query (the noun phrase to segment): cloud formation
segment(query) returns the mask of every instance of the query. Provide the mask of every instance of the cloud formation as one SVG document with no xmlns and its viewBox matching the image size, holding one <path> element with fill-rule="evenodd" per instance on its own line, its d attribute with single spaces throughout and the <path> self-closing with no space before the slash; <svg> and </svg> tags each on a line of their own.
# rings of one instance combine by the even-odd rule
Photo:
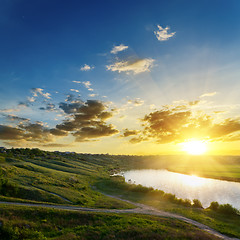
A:
<svg viewBox="0 0 240 240">
<path fill-rule="evenodd" d="M 23 122 L 25 123 L 21 123 L 15 127 L 3 125 L 0 125 L 0 139 L 5 140 L 25 141 L 41 143 L 45 143 L 54 141 L 54 136 L 66 136 L 67 134 L 65 131 L 57 129 L 50 129 L 46 127 L 42 126 L 44 125 L 39 122 L 33 123 L 27 122 Z"/>
<path fill-rule="evenodd" d="M 136 106 L 140 106 L 144 104 L 144 100 L 139 99 L 141 98 L 137 98 L 133 100 L 128 100 L 128 104 L 132 104 Z"/>
<path fill-rule="evenodd" d="M 154 31 L 154 33 L 159 41 L 166 41 L 168 40 L 176 34 L 176 32 L 173 32 L 171 33 L 167 31 L 171 29 L 168 27 L 164 28 L 159 25 L 157 25 L 158 29 L 157 31 Z"/>
<path fill-rule="evenodd" d="M 126 137 L 136 135 L 140 132 L 137 130 L 129 130 L 127 127 L 125 130 L 124 128 L 123 135 L 122 133 L 121 137 Z"/>
<path fill-rule="evenodd" d="M 200 98 L 206 97 L 210 97 L 213 96 L 217 94 L 217 92 L 208 92 L 210 93 L 205 93 L 200 96 Z"/>
<path fill-rule="evenodd" d="M 133 61 L 123 61 L 115 62 L 114 64 L 106 66 L 107 70 L 114 71 L 116 71 L 120 73 L 122 72 L 126 72 L 128 74 L 130 73 L 137 74 L 145 72 L 150 72 L 150 70 L 153 66 L 154 59 L 148 58 L 144 58 L 146 59 L 140 59 Z"/>
<path fill-rule="evenodd" d="M 51 99 L 51 94 L 46 92 L 47 93 L 44 93 L 42 88 L 32 88 L 31 91 L 33 95 L 33 97 L 43 96 L 44 98 Z M 33 98 L 32 101 L 34 101 Z"/>
<path fill-rule="evenodd" d="M 153 141 L 160 144 L 175 142 L 182 142 L 191 139 L 197 139 L 215 141 L 235 141 L 240 139 L 240 119 L 234 119 L 228 118 L 218 122 L 210 115 L 206 114 L 202 111 L 194 111 L 190 108 L 199 101 L 191 101 L 193 102 L 188 102 L 184 105 L 174 106 L 164 106 L 161 110 L 156 110 L 148 114 L 141 120 L 143 128 L 141 131 L 137 131 L 131 130 L 131 133 L 126 128 L 126 134 L 123 134 L 122 137 L 127 137 L 134 133 L 135 137 L 129 140 L 132 143 L 138 143 L 144 141 Z"/>
<path fill-rule="evenodd" d="M 77 142 L 90 141 L 88 140 L 106 136 L 110 136 L 115 134 L 119 132 L 112 124 L 106 124 L 106 120 L 112 117 L 113 115 L 112 111 L 107 111 L 107 106 L 102 102 L 95 100 L 88 100 L 83 104 L 66 104 L 61 103 L 61 107 L 65 112 L 70 114 L 73 113 L 73 119 L 64 121 L 63 123 L 57 125 L 56 128 L 65 131 L 71 132 L 73 136 L 75 136 Z"/>
<path fill-rule="evenodd" d="M 44 110 L 49 112 L 54 111 L 56 111 L 55 104 L 51 103 L 47 103 L 45 107 L 40 107 L 39 110 Z"/>
<path fill-rule="evenodd" d="M 114 46 L 112 50 L 111 51 L 112 54 L 117 54 L 117 53 L 125 50 L 128 49 L 128 46 L 121 44 L 118 46 Z"/>
<path fill-rule="evenodd" d="M 95 68 L 93 67 L 95 66 L 90 66 L 86 64 L 85 64 L 79 69 L 82 71 L 89 71 Z"/>
</svg>

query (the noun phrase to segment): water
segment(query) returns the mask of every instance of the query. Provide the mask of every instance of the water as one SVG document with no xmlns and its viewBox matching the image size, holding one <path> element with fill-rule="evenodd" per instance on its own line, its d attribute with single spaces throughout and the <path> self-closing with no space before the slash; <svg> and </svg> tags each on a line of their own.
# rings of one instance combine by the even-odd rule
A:
<svg viewBox="0 0 240 240">
<path fill-rule="evenodd" d="M 240 209 L 240 183 L 226 181 L 187 175 L 168 171 L 166 170 L 130 170 L 132 171 L 127 171 L 121 174 L 125 177 L 125 181 L 137 184 L 141 184 L 143 186 L 150 187 L 161 190 L 165 192 L 175 194 L 179 198 L 186 199 L 186 198 L 191 200 L 196 199 L 200 200 L 204 208 L 208 207 L 212 201 L 216 201 L 221 204 L 230 203 L 234 208 Z"/>
</svg>

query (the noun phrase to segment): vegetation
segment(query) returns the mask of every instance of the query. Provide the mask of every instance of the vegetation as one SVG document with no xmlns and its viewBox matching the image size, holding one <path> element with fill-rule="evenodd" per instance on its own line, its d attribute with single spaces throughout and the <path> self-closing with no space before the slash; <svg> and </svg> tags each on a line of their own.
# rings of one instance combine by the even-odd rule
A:
<svg viewBox="0 0 240 240">
<path fill-rule="evenodd" d="M 27 239 L 40 240 L 45 240 L 49 239 L 53 240 L 70 240 L 79 239 L 83 240 L 87 239 L 91 240 L 106 239 L 112 240 L 116 239 L 121 240 L 132 239 L 130 240 L 147 239 L 194 239 L 198 240 L 213 239 L 219 239 L 186 223 L 173 219 L 143 215 L 133 214 L 88 213 L 39 208 L 14 207 L 0 206 L 0 240 L 7 240 L 19 239 L 23 240 Z"/>
<path fill-rule="evenodd" d="M 178 199 L 175 195 L 133 184 L 127 184 L 122 177 L 117 176 L 113 177 L 108 177 L 123 170 L 136 169 L 159 169 L 164 168 L 177 171 L 200 175 L 239 181 L 240 177 L 240 162 L 239 157 L 212 157 L 204 161 L 202 157 L 148 156 L 131 156 L 99 154 L 84 154 L 53 152 L 49 152 L 36 149 L 9 149 L 0 154 L 0 201 L 37 202 L 44 202 L 50 204 L 58 204 L 79 205 L 84 207 L 101 208 L 134 208 L 131 204 L 105 196 L 101 192 L 115 195 L 119 195 L 123 198 L 150 205 L 162 210 L 177 213 L 203 223 L 228 236 L 240 237 L 240 217 L 237 210 L 228 204 L 222 205 L 213 202 L 208 209 L 203 209 L 199 200 Z M 89 220 L 89 224 L 81 225 L 78 230 L 73 220 L 68 221 L 74 225 L 63 227 L 61 222 L 56 223 L 59 211 L 38 209 L 35 217 L 43 211 L 47 212 L 49 219 L 38 219 L 34 222 L 37 226 L 32 227 L 31 219 L 24 219 L 23 211 L 29 211 L 31 217 L 32 208 L 20 210 L 9 206 L 2 207 L 1 216 L 0 214 L 1 238 L 6 235 L 10 239 L 30 239 L 92 239 L 91 234 L 95 234 L 100 239 L 134 239 L 157 239 L 162 235 L 150 235 L 156 231 L 150 226 L 155 226 L 155 222 L 166 227 L 166 231 L 158 226 L 161 230 L 166 232 L 165 238 L 171 229 L 163 225 L 168 222 L 183 224 L 171 219 L 158 221 L 159 218 L 136 215 L 129 215 L 93 214 L 77 213 L 82 216 L 98 216 L 102 219 L 94 222 Z M 169 239 L 202 239 L 206 237 L 198 238 L 190 226 L 184 225 L 191 236 L 185 236 L 178 230 Z M 140 221 L 144 228 L 140 228 L 138 223 L 127 226 L 122 223 L 128 218 Z M 117 215 L 123 220 L 118 225 L 113 222 Z M 67 212 L 61 212 L 61 214 L 68 214 L 69 220 L 73 213 Z M 16 216 L 16 219 L 10 217 L 6 214 L 12 211 L 12 216 Z M 125 225 L 123 232 L 117 228 Z M 97 225 L 99 221 L 106 224 Z M 149 231 L 141 231 L 146 227 Z M 108 221 L 113 223 L 117 226 L 111 225 Z M 27 223 L 21 226 L 20 222 Z M 50 216 L 53 217 L 50 224 Z M 140 238 L 134 238 L 135 234 Z M 145 233 L 150 234 L 147 238 Z M 131 233 L 135 233 L 134 237 Z"/>
<path fill-rule="evenodd" d="M 193 203 L 187 199 L 177 199 L 174 194 L 165 193 L 161 191 L 150 188 L 143 187 L 132 184 L 128 184 L 123 181 L 121 177 L 112 177 L 107 179 L 100 179 L 98 183 L 96 183 L 97 188 L 110 194 L 116 195 L 116 191 L 122 198 L 152 206 L 158 209 L 170 212 L 179 214 L 197 221 L 202 223 L 224 234 L 234 237 L 240 237 L 240 216 L 238 211 L 228 204 L 221 205 L 217 203 L 211 203 L 210 207 L 206 209 L 202 209 L 200 201 L 194 199 Z M 217 204 L 218 208 L 214 208 Z M 139 190 L 142 188 L 142 191 Z M 234 209 L 234 211 L 230 210 Z"/>
</svg>

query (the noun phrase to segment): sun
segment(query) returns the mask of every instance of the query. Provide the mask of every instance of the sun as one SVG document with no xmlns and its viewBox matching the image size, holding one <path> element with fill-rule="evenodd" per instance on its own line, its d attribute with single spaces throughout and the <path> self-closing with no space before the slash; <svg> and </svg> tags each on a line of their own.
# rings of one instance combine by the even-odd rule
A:
<svg viewBox="0 0 240 240">
<path fill-rule="evenodd" d="M 201 155 L 205 153 L 207 149 L 206 143 L 202 141 L 198 140 L 191 140 L 193 141 L 188 141 L 183 143 L 183 150 L 187 152 L 188 154 L 195 155 Z"/>
</svg>

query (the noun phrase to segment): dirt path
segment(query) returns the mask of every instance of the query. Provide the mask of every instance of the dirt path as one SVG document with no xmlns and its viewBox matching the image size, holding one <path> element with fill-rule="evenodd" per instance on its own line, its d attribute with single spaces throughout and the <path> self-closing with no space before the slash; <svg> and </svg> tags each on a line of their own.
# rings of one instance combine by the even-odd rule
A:
<svg viewBox="0 0 240 240">
<path fill-rule="evenodd" d="M 81 207 L 73 206 L 56 205 L 42 204 L 23 203 L 11 202 L 4 202 L 0 201 L 0 204 L 15 205 L 21 206 L 38 207 L 42 207 L 58 209 L 64 210 L 79 211 L 95 212 L 114 213 L 129 213 L 144 214 L 157 216 L 173 218 L 186 222 L 195 226 L 221 239 L 230 240 L 240 240 L 240 239 L 236 238 L 231 238 L 224 235 L 205 225 L 191 219 L 175 214 L 158 210 L 152 207 L 142 204 L 136 203 L 117 197 L 109 195 L 105 195 L 122 201 L 124 201 L 130 203 L 136 206 L 136 208 L 132 209 L 124 209 L 120 210 L 116 209 L 97 209 Z"/>
</svg>

